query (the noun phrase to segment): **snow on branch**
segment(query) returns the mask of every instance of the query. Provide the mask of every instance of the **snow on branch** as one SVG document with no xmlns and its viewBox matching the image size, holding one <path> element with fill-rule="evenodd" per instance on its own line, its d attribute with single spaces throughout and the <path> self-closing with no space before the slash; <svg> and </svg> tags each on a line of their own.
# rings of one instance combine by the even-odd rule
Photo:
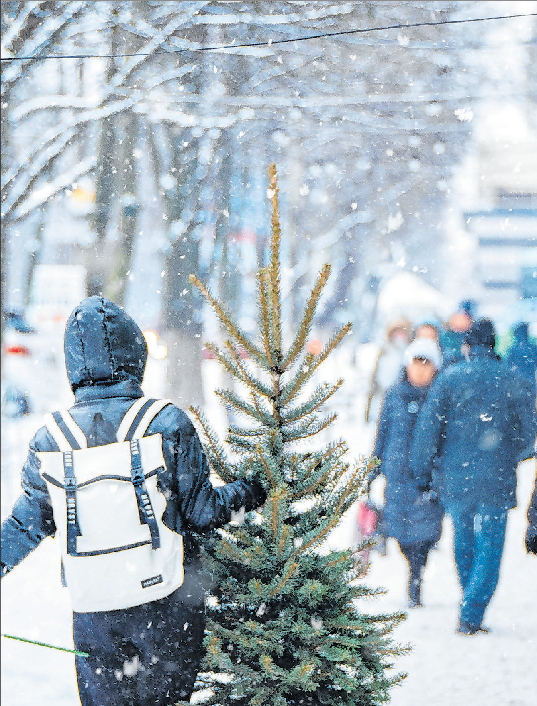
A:
<svg viewBox="0 0 537 706">
<path fill-rule="evenodd" d="M 31 198 L 14 211 L 11 222 L 15 223 L 25 218 L 37 209 L 43 206 L 56 195 L 69 187 L 81 177 L 90 172 L 96 167 L 96 155 L 91 155 L 78 163 L 67 173 L 61 175 L 51 182 L 46 185 L 46 188 L 32 192 Z"/>
<path fill-rule="evenodd" d="M 69 2 L 64 4 L 65 9 L 60 15 L 48 17 L 37 29 L 31 39 L 24 43 L 20 51 L 23 55 L 37 57 L 40 51 L 56 42 L 64 28 L 77 16 L 94 3 L 88 2 Z M 20 79 L 25 79 L 28 65 L 33 62 L 33 58 L 22 61 L 13 62 L 3 71 L 1 92 L 3 96 Z"/>
</svg>

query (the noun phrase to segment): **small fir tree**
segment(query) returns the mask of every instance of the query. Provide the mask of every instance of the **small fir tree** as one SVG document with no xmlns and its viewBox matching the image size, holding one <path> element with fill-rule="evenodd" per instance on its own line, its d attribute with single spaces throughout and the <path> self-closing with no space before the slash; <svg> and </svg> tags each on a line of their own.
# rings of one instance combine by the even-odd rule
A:
<svg viewBox="0 0 537 706">
<path fill-rule="evenodd" d="M 364 462 L 353 468 L 345 460 L 347 448 L 344 442 L 331 443 L 316 451 L 300 449 L 299 443 L 326 429 L 337 415 L 321 416 L 322 407 L 344 381 L 318 385 L 310 395 L 303 394 L 314 373 L 350 330 L 349 323 L 340 329 L 317 356 L 305 351 L 315 310 L 331 269 L 324 266 L 308 300 L 298 332 L 287 350 L 282 343 L 280 268 L 280 229 L 275 165 L 270 166 L 270 193 L 272 197 L 271 264 L 258 272 L 259 333 L 255 341 L 243 333 L 226 310 L 194 275 L 191 279 L 209 301 L 229 336 L 224 348 L 207 346 L 228 372 L 246 387 L 249 399 L 228 390 L 217 391 L 222 400 L 248 422 L 243 426 L 230 426 L 227 439 L 232 452 L 232 461 L 199 408 L 193 411 L 205 437 L 207 457 L 214 471 L 226 482 L 256 474 L 264 481 L 269 496 L 261 511 L 248 514 L 242 524 L 229 526 L 204 541 L 205 561 L 212 578 L 212 598 L 207 609 L 206 653 L 199 681 L 213 693 L 203 703 L 216 706 L 280 706 L 295 705 L 372 706 L 389 701 L 388 691 L 404 675 L 388 676 L 392 658 L 405 650 L 394 644 L 388 635 L 405 614 L 375 615 L 360 612 L 355 600 L 378 594 L 358 580 L 359 570 L 353 551 L 317 551 L 362 492 L 370 465 Z"/>
</svg>

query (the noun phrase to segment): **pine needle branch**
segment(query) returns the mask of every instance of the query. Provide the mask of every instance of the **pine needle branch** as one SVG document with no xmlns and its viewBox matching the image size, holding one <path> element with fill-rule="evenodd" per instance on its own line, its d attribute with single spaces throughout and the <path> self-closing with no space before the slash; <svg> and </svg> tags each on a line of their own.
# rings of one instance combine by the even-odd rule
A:
<svg viewBox="0 0 537 706">
<path fill-rule="evenodd" d="M 218 389 L 214 393 L 226 403 L 230 405 L 238 411 L 269 427 L 274 427 L 274 420 L 268 412 L 250 405 L 235 393 L 227 389 Z"/>
<path fill-rule="evenodd" d="M 358 496 L 358 490 L 362 485 L 361 477 L 362 469 L 358 468 L 354 472 L 346 485 L 340 493 L 340 497 L 337 505 L 331 513 L 331 517 L 311 539 L 300 546 L 295 552 L 294 556 L 304 552 L 309 549 L 320 544 L 326 537 L 337 525 L 341 520 L 342 509 L 351 497 L 353 502 Z M 360 480 L 357 482 L 358 477 Z"/>
<path fill-rule="evenodd" d="M 247 429 L 242 427 L 238 427 L 234 425 L 231 425 L 228 430 L 229 434 L 241 437 L 248 438 L 257 438 L 264 435 L 266 431 L 262 428 L 255 428 Z"/>
<path fill-rule="evenodd" d="M 282 432 L 284 442 L 293 442 L 300 439 L 309 438 L 319 433 L 331 425 L 337 417 L 337 413 L 333 413 L 320 420 L 315 417 L 294 428 L 288 429 L 284 429 Z"/>
<path fill-rule="evenodd" d="M 299 565 L 297 562 L 291 562 L 288 567 L 286 571 L 280 582 L 271 590 L 269 594 L 271 597 L 277 594 L 285 585 L 291 577 L 295 572 Z"/>
<path fill-rule="evenodd" d="M 302 365 L 295 375 L 295 377 L 286 385 L 284 387 L 281 393 L 280 404 L 284 406 L 294 397 L 298 394 L 303 385 L 307 382 L 313 373 L 315 356 L 311 353 L 307 353 Z"/>
<path fill-rule="evenodd" d="M 262 365 L 264 361 L 264 357 L 262 353 L 240 330 L 233 322 L 230 316 L 216 300 L 209 291 L 198 278 L 196 275 L 191 274 L 189 277 L 191 283 L 195 285 L 210 303 L 218 317 L 230 335 L 257 361 Z"/>
<path fill-rule="evenodd" d="M 352 327 L 351 323 L 347 323 L 331 338 L 321 353 L 317 357 L 311 354 L 307 354 L 301 369 L 295 377 L 284 389 L 281 396 L 281 404 L 284 405 L 291 399 L 324 361 L 328 356 L 341 342 L 344 337 L 348 334 Z"/>
<path fill-rule="evenodd" d="M 308 486 L 296 492 L 295 499 L 298 500 L 308 496 L 312 494 L 318 486 L 327 480 L 330 476 L 334 474 L 334 468 L 331 461 L 328 463 L 323 465 L 320 470 L 321 472 L 317 478 Z"/>
<path fill-rule="evenodd" d="M 282 532 L 282 536 L 278 547 L 278 557 L 281 557 L 289 531 L 289 529 L 288 525 L 285 525 Z"/>
<path fill-rule="evenodd" d="M 190 411 L 195 418 L 208 444 L 207 452 L 210 458 L 212 470 L 226 483 L 236 480 L 234 474 L 230 472 L 228 463 L 224 449 L 220 443 L 218 438 L 210 426 L 208 421 L 202 411 L 197 407 L 190 407 Z"/>
<path fill-rule="evenodd" d="M 261 462 L 266 474 L 270 481 L 274 489 L 278 486 L 278 482 L 271 470 L 263 454 L 260 446 L 258 445 L 256 448 L 257 455 Z"/>
<path fill-rule="evenodd" d="M 303 321 L 290 349 L 282 364 L 282 370 L 285 370 L 292 365 L 298 355 L 306 344 L 307 338 L 310 332 L 312 320 L 315 314 L 319 299 L 326 284 L 329 277 L 331 268 L 329 264 L 325 264 L 318 277 L 317 281 L 305 307 L 305 312 Z"/>
<path fill-rule="evenodd" d="M 282 509 L 280 504 L 282 500 L 286 499 L 287 492 L 282 488 L 278 488 L 269 500 L 272 504 L 272 533 L 275 539 L 277 537 L 278 529 L 280 524 L 281 514 Z"/>
<path fill-rule="evenodd" d="M 273 162 L 269 167 L 270 185 L 270 190 L 272 194 L 272 206 L 271 229 L 272 229 L 271 248 L 270 284 L 272 311 L 273 336 L 275 348 L 278 355 L 281 355 L 281 311 L 280 304 L 281 300 L 280 281 L 280 253 L 281 231 L 279 216 L 277 176 L 276 170 L 276 166 Z M 278 366 L 282 361 L 278 360 Z"/>
<path fill-rule="evenodd" d="M 303 477 L 303 482 L 307 481 L 309 477 L 314 470 L 322 465 L 325 460 L 334 453 L 338 452 L 338 457 L 333 461 L 334 465 L 340 457 L 346 453 L 348 449 L 346 443 L 341 441 L 327 447 L 329 448 L 319 457 L 314 460 L 306 470 Z"/>
<path fill-rule="evenodd" d="M 211 352 L 218 361 L 227 372 L 232 376 L 244 381 L 242 377 L 240 369 L 236 365 L 232 359 L 227 356 L 219 349 L 217 345 L 208 342 L 204 344 L 206 349 Z"/>
<path fill-rule="evenodd" d="M 312 368 L 312 371 L 316 370 L 330 354 L 341 342 L 346 335 L 352 330 L 352 324 L 349 322 L 342 327 L 329 341 L 319 356 L 315 356 L 314 364 Z"/>
<path fill-rule="evenodd" d="M 229 351 L 239 372 L 236 376 L 243 381 L 251 390 L 255 390 L 265 397 L 270 398 L 272 394 L 271 389 L 266 386 L 258 379 L 252 376 L 246 368 L 237 352 L 230 341 L 226 341 L 225 344 Z"/>
<path fill-rule="evenodd" d="M 285 423 L 294 422 L 308 415 L 313 413 L 321 407 L 343 384 L 343 379 L 339 379 L 336 383 L 332 384 L 325 383 L 317 387 L 311 397 L 312 399 L 284 415 L 283 419 Z"/>
<path fill-rule="evenodd" d="M 270 323 L 271 318 L 270 314 L 269 297 L 269 276 L 266 269 L 261 269 L 258 273 L 259 301 L 261 317 L 262 337 L 265 344 L 265 352 L 269 369 L 275 369 L 276 365 L 272 355 L 273 341 Z"/>
</svg>

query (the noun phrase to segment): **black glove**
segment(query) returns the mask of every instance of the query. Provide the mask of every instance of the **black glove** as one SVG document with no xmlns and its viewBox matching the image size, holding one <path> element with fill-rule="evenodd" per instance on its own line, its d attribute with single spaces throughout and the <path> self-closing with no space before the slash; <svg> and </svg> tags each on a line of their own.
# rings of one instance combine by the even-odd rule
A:
<svg viewBox="0 0 537 706">
<path fill-rule="evenodd" d="M 248 484 L 248 495 L 245 503 L 246 511 L 254 510 L 262 506 L 265 502 L 267 498 L 267 493 L 259 477 L 254 475 L 244 482 Z"/>
<path fill-rule="evenodd" d="M 528 527 L 525 538 L 525 544 L 527 552 L 537 555 L 537 533 L 534 528 L 533 531 Z"/>
</svg>

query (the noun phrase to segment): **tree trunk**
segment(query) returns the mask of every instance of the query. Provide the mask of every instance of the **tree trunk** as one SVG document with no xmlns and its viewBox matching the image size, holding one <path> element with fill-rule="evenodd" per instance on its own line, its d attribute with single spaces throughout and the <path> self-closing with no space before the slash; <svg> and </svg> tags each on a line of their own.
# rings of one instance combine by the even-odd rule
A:
<svg viewBox="0 0 537 706">
<path fill-rule="evenodd" d="M 183 406 L 203 404 L 201 372 L 202 324 L 199 297 L 193 290 L 189 278 L 190 274 L 198 272 L 199 260 L 199 244 L 194 232 L 196 223 L 193 215 L 185 230 L 179 234 L 173 234 L 172 249 L 165 262 L 165 296 L 163 305 L 164 339 L 168 347 L 166 395 Z M 174 168 L 179 175 L 178 184 L 166 194 L 167 217 L 172 231 L 187 210 L 195 211 L 198 205 L 197 193 L 191 194 L 192 188 L 197 191 L 198 185 L 195 175 L 198 164 L 198 141 L 194 140 L 194 154 L 179 147 L 180 137 L 171 135 Z"/>
<path fill-rule="evenodd" d="M 118 231 L 118 237 L 113 246 L 111 255 L 112 259 L 112 265 L 107 290 L 107 296 L 119 305 L 124 307 L 129 273 L 131 268 L 137 231 L 139 206 L 138 201 L 137 176 L 134 153 L 138 142 L 138 128 L 139 124 L 137 116 L 132 113 L 127 113 L 119 117 L 119 179 L 120 209 Z"/>
</svg>

